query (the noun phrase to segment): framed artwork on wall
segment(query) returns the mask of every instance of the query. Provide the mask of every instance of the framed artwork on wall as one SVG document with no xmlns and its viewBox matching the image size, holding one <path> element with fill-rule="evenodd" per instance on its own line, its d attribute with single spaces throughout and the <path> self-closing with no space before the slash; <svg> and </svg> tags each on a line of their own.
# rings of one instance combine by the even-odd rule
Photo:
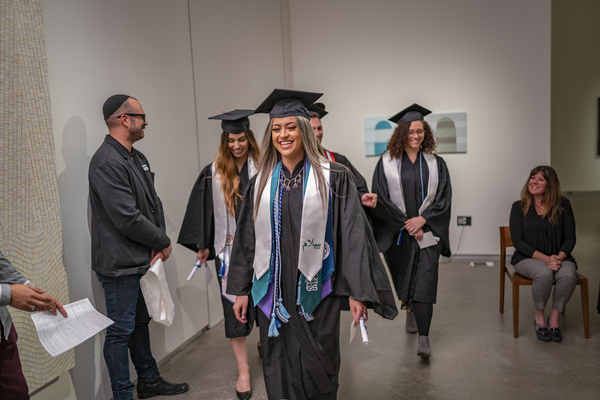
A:
<svg viewBox="0 0 600 400">
<path fill-rule="evenodd" d="M 466 112 L 457 112 L 455 113 L 440 113 L 430 114 L 425 117 L 433 132 L 438 145 L 437 150 L 438 154 L 467 153 L 466 118 Z M 385 152 L 387 144 L 393 133 L 397 125 L 389 120 L 387 115 L 382 117 L 364 117 L 365 145 L 366 156 L 378 156 Z M 600 139 L 600 129 L 599 131 L 599 141 Z"/>
</svg>

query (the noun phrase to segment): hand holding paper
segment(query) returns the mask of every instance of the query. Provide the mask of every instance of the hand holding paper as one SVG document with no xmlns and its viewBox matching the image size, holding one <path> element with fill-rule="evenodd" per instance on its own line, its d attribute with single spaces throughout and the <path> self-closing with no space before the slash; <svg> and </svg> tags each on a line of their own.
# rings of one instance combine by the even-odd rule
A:
<svg viewBox="0 0 600 400">
<path fill-rule="evenodd" d="M 354 321 L 352 321 L 350 329 L 350 343 L 352 342 L 356 334 L 356 333 L 358 326 L 360 326 L 362 340 L 365 345 L 369 343 L 368 337 L 367 328 L 365 324 L 365 320 L 362 318 L 360 318 L 359 323 L 360 324 L 356 326 L 354 325 Z"/>
<path fill-rule="evenodd" d="M 359 318 L 363 318 L 368 321 L 368 312 L 366 304 L 364 302 L 355 300 L 350 297 L 349 300 L 349 307 L 351 312 L 354 319 L 355 325 L 358 325 Z"/>
<path fill-rule="evenodd" d="M 55 316 L 49 311 L 37 313 L 31 316 L 36 328 L 41 343 L 51 356 L 55 357 L 81 343 L 107 327 L 113 324 L 113 321 L 96 311 L 87 298 L 82 300 L 69 304 L 64 307 L 68 314 L 67 318 L 60 316 Z"/>
<path fill-rule="evenodd" d="M 427 232 L 425 232 L 422 239 L 417 241 L 418 244 L 421 249 L 432 246 L 436 245 L 439 241 L 439 238 L 435 237 L 431 231 Z"/>
<path fill-rule="evenodd" d="M 212 272 L 210 270 L 206 264 L 206 263 L 202 264 L 198 261 L 197 261 L 189 275 L 187 279 L 188 282 L 190 282 L 198 269 L 202 267 L 204 267 L 203 271 L 205 275 L 207 285 L 208 284 L 210 284 L 213 278 Z"/>
</svg>

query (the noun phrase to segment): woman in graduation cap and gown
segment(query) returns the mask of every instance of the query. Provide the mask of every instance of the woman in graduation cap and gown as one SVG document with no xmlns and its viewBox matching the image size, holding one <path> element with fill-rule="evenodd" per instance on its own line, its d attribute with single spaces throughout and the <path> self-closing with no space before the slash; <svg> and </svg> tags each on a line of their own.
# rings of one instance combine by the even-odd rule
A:
<svg viewBox="0 0 600 400">
<path fill-rule="evenodd" d="M 247 316 L 248 324 L 238 322 L 232 308 L 236 297 L 226 293 L 228 274 L 232 248 L 242 197 L 250 179 L 255 175 L 259 154 L 259 149 L 247 117 L 254 114 L 254 110 L 235 110 L 209 118 L 221 120 L 222 131 L 220 145 L 215 161 L 204 168 L 200 174 L 192 190 L 178 239 L 178 243 L 197 253 L 197 260 L 200 265 L 205 265 L 206 261 L 214 259 L 217 272 L 224 315 L 226 337 L 230 338 L 231 344 L 238 368 L 238 376 L 236 386 L 236 394 L 239 399 L 246 400 L 252 396 L 246 342 L 246 338 L 252 330 L 254 319 L 254 309 L 248 310 Z"/>
<path fill-rule="evenodd" d="M 378 205 L 370 214 L 379 250 L 383 252 L 398 296 L 402 303 L 402 309 L 407 309 L 406 332 L 419 333 L 418 354 L 422 357 L 430 357 L 429 330 L 437 294 L 439 254 L 450 257 L 449 228 L 451 212 L 451 185 L 448 169 L 443 159 L 435 154 L 436 142 L 430 127 L 423 117 L 431 112 L 416 103 L 389 119 L 398 124 L 388 144 L 387 152 L 383 154 L 376 167 L 373 178 L 372 191 L 378 194 Z"/>
<path fill-rule="evenodd" d="M 339 333 L 341 304 L 349 301 L 355 324 L 363 317 L 367 319 L 367 306 L 385 318 L 393 319 L 397 314 L 393 293 L 368 223 L 356 193 L 356 187 L 347 169 L 326 159 L 311 128 L 307 108 L 322 94 L 276 89 L 255 112 L 269 112 L 271 118 L 263 140 L 258 174 L 248 185 L 241 208 L 231 262 L 227 292 L 238 296 L 234 308 L 239 321 L 245 321 L 249 310 L 253 308 L 248 297 L 251 293 L 257 309 L 262 347 L 264 378 L 269 399 L 336 399 L 340 361 Z"/>
</svg>

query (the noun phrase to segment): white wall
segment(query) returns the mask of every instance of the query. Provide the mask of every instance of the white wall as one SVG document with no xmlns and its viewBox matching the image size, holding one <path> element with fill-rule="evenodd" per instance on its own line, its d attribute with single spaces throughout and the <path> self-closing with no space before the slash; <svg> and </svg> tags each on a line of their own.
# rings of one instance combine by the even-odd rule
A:
<svg viewBox="0 0 600 400">
<path fill-rule="evenodd" d="M 467 154 L 443 155 L 451 172 L 453 188 L 453 214 L 451 226 L 451 244 L 453 253 L 457 247 L 460 230 L 456 225 L 456 215 L 471 215 L 473 226 L 465 228 L 458 254 L 498 254 L 498 226 L 507 225 L 511 202 L 516 200 L 531 168 L 550 161 L 550 2 L 543 0 L 480 1 L 476 0 L 425 0 L 417 2 L 340 0 L 305 0 L 291 2 L 293 88 L 325 92 L 322 99 L 330 113 L 324 120 L 324 147 L 346 155 L 370 183 L 377 158 L 364 156 L 363 117 L 392 115 L 415 101 L 435 112 L 467 111 Z"/>
<path fill-rule="evenodd" d="M 200 165 L 201 169 L 213 161 L 218 148 L 221 134 L 220 122 L 206 118 L 234 109 L 255 109 L 273 88 L 285 86 L 286 76 L 290 75 L 285 58 L 281 18 L 287 18 L 280 0 L 228 0 L 216 2 L 192 0 L 190 4 L 192 47 L 194 58 L 195 85 L 196 91 Z M 209 288 L 209 321 L 211 327 L 222 319 L 222 307 L 219 298 L 219 289 L 216 279 Z M 263 114 L 250 117 L 251 127 L 260 145 L 269 116 Z"/>
<path fill-rule="evenodd" d="M 600 95 L 600 38 L 597 20 L 600 13 L 600 2 L 591 0 L 554 0 L 552 4 L 552 160 L 552 166 L 557 170 L 563 191 L 600 191 L 600 158 L 597 154 L 598 144 L 598 99 Z"/>
<path fill-rule="evenodd" d="M 234 108 L 255 108 L 274 86 L 285 86 L 286 72 L 281 17 L 284 13 L 278 0 L 230 0 L 217 2 L 192 0 L 149 1 L 43 0 L 43 7 L 53 120 L 63 224 L 65 258 L 71 302 L 88 297 L 100 311 L 105 311 L 103 290 L 90 269 L 90 237 L 87 220 L 87 169 L 91 157 L 102 142 L 107 132 L 100 110 L 105 99 L 115 93 L 125 93 L 138 97 L 149 120 L 145 139 L 136 145 L 149 159 L 156 176 L 156 189 L 165 206 L 168 234 L 175 243 L 191 188 L 201 167 L 211 161 L 217 148 L 220 129 L 218 122 L 205 120 L 209 116 Z M 204 328 L 223 319 L 217 283 L 207 288 L 203 274 L 197 274 L 191 284 L 185 280 L 196 258 L 192 252 L 174 243 L 172 257 L 166 262 L 166 273 L 176 310 L 174 325 L 168 328 L 152 323 L 150 335 L 154 357 L 160 361 Z M 102 353 L 104 335 L 98 335 L 75 349 L 77 367 L 60 377 L 59 381 L 36 395 L 33 399 L 108 399 L 113 397 Z M 253 123 L 261 138 L 266 122 L 259 117 Z"/>
</svg>

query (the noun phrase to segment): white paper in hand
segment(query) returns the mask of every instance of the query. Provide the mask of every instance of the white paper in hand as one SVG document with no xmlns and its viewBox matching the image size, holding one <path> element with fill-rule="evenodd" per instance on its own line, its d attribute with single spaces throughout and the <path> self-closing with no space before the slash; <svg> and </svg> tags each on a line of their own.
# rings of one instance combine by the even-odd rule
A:
<svg viewBox="0 0 600 400">
<path fill-rule="evenodd" d="M 72 348 L 80 344 L 115 322 L 96 311 L 87 298 L 64 306 L 69 317 L 65 318 L 59 313 L 55 316 L 49 311 L 40 312 L 30 315 L 34 323 L 41 343 L 51 356 L 55 357 Z"/>
<path fill-rule="evenodd" d="M 162 260 L 158 259 L 141 279 L 140 282 L 141 289 L 150 315 L 154 321 L 167 326 L 171 326 L 174 316 L 174 305 L 170 294 Z"/>
<path fill-rule="evenodd" d="M 199 261 L 194 265 L 194 266 L 187 279 L 188 282 L 190 282 L 198 269 L 202 267 L 204 267 L 203 271 L 204 271 L 206 281 L 206 285 L 211 283 L 213 279 L 213 275 L 210 269 L 206 263 L 201 265 Z"/>
<path fill-rule="evenodd" d="M 360 325 L 362 340 L 365 345 L 369 343 L 368 337 L 367 330 L 366 326 L 364 322 L 364 318 L 360 317 L 359 324 L 355 326 L 354 324 L 354 320 L 351 321 L 350 334 L 350 339 L 349 343 L 351 343 L 356 335 L 356 331 Z"/>
<path fill-rule="evenodd" d="M 417 242 L 419 246 L 421 249 L 436 245 L 439 241 L 439 238 L 435 237 L 431 231 L 423 233 L 423 237 L 422 240 L 418 241 Z"/>
</svg>

